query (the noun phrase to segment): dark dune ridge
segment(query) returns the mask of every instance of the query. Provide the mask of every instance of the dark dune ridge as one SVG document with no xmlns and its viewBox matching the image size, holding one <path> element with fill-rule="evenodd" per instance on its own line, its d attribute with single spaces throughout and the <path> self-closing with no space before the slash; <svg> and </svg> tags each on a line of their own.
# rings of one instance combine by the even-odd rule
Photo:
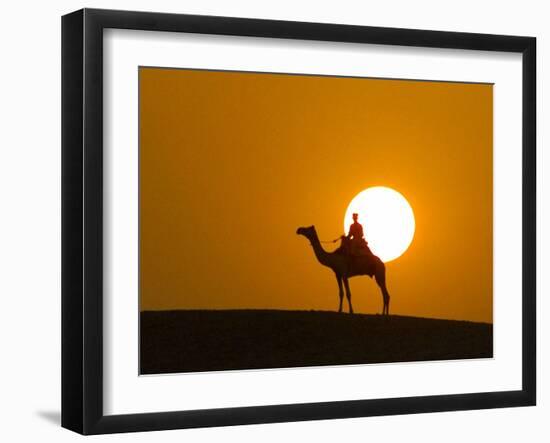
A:
<svg viewBox="0 0 550 443">
<path fill-rule="evenodd" d="M 491 358 L 493 354 L 493 324 L 399 316 L 384 317 L 379 315 L 349 314 L 319 311 L 241 310 L 181 310 L 177 311 L 147 311 L 141 313 L 140 332 L 140 373 L 147 374 L 314 366 L 480 358 Z"/>
</svg>

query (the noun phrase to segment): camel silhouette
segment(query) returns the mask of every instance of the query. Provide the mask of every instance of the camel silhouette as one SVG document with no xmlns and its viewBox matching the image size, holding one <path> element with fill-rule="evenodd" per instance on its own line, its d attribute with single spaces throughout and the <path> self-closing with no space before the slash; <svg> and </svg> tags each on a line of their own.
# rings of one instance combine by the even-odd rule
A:
<svg viewBox="0 0 550 443">
<path fill-rule="evenodd" d="M 357 256 L 351 256 L 345 253 L 342 247 L 332 252 L 328 252 L 324 250 L 318 237 L 315 227 L 313 225 L 308 227 L 301 227 L 297 229 L 296 233 L 307 238 L 310 242 L 317 259 L 321 264 L 330 268 L 335 274 L 339 290 L 339 312 L 342 312 L 343 294 L 345 290 L 349 306 L 349 312 L 353 313 L 350 288 L 348 279 L 355 276 L 367 275 L 374 278 L 381 291 L 383 300 L 383 306 L 382 315 L 389 315 L 389 310 L 390 296 L 386 288 L 385 275 L 385 265 L 379 258 L 373 254 Z"/>
</svg>

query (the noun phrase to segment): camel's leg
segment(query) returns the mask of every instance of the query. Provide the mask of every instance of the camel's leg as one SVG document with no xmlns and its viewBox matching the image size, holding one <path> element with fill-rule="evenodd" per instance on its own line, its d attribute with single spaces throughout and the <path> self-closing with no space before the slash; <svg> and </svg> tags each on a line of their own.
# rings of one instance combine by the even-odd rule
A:
<svg viewBox="0 0 550 443">
<path fill-rule="evenodd" d="M 351 299 L 351 291 L 350 291 L 348 278 L 344 277 L 343 280 L 345 288 L 347 300 L 348 300 L 350 314 L 353 314 L 353 311 Z"/>
<path fill-rule="evenodd" d="M 375 275 L 375 279 L 382 293 L 383 299 L 383 310 L 382 315 L 389 315 L 390 296 L 388 292 L 386 287 L 385 276 L 385 270 L 382 270 L 382 272 L 377 272 Z"/>
<path fill-rule="evenodd" d="M 342 280 L 340 276 L 336 275 L 336 277 L 339 289 L 339 308 L 338 312 L 341 313 L 342 311 L 343 296 L 344 294 Z"/>
<path fill-rule="evenodd" d="M 389 315 L 390 297 L 385 285 L 384 284 L 383 290 L 384 296 L 385 314 L 388 315 Z"/>
</svg>

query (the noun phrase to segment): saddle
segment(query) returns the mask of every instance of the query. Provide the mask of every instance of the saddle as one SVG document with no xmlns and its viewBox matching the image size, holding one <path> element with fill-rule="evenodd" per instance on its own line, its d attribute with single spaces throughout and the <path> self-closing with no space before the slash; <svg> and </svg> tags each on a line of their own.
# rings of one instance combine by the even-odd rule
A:
<svg viewBox="0 0 550 443">
<path fill-rule="evenodd" d="M 338 253 L 352 257 L 372 256 L 373 254 L 368 245 L 367 241 L 363 239 L 359 240 L 351 240 L 344 236 L 341 237 L 342 242 L 340 247 L 337 250 Z"/>
</svg>

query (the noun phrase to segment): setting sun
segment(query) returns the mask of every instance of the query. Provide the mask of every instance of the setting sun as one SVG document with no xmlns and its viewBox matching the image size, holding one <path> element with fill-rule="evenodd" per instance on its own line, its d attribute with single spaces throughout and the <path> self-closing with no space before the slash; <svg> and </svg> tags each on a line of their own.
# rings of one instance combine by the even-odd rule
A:
<svg viewBox="0 0 550 443">
<path fill-rule="evenodd" d="M 385 263 L 400 257 L 408 248 L 412 241 L 415 230 L 415 220 L 413 211 L 407 200 L 398 192 L 390 188 L 378 186 L 369 188 L 356 195 L 350 203 L 346 211 L 344 222 L 345 233 L 349 233 L 349 227 L 353 223 L 352 214 L 356 212 L 359 216 L 358 221 L 363 225 L 365 238 L 368 242 L 370 249 Z"/>
</svg>

